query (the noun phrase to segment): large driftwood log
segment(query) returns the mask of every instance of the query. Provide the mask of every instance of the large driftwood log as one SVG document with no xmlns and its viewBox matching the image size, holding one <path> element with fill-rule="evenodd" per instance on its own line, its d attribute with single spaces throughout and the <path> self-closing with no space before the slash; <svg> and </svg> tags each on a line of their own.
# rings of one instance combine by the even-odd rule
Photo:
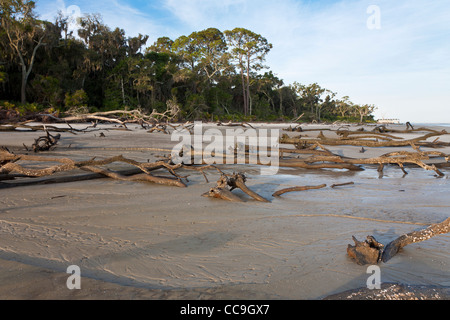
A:
<svg viewBox="0 0 450 320">
<path fill-rule="evenodd" d="M 448 233 L 450 232 L 450 218 L 448 218 L 440 223 L 433 224 L 424 229 L 414 231 L 403 235 L 392 241 L 386 245 L 384 245 L 379 242 L 372 236 L 368 236 L 365 241 L 358 241 L 354 236 L 352 237 L 355 245 L 348 245 L 347 250 L 348 255 L 361 265 L 370 264 L 376 264 L 381 261 L 386 262 L 398 253 L 406 245 L 427 240 L 437 235 Z"/>
<path fill-rule="evenodd" d="M 448 133 L 444 130 L 439 132 L 433 131 L 425 135 L 416 138 L 405 140 L 393 141 L 395 140 L 384 141 L 359 139 L 358 140 L 350 139 L 338 139 L 328 138 L 322 135 L 324 134 L 319 134 L 318 138 L 304 139 L 300 137 L 290 137 L 285 134 L 280 138 L 280 143 L 289 144 L 299 145 L 306 144 L 311 144 L 317 142 L 321 143 L 323 145 L 328 145 L 332 146 L 341 145 L 360 146 L 371 147 L 399 147 L 408 146 L 412 143 L 421 146 L 431 147 L 446 146 L 450 146 L 450 143 L 435 141 L 431 142 L 425 141 L 428 139 L 434 137 L 443 135 Z"/>
<path fill-rule="evenodd" d="M 409 164 L 418 166 L 426 170 L 431 170 L 436 172 L 441 177 L 445 175 L 438 169 L 437 164 L 428 164 L 424 162 L 436 158 L 443 158 L 447 164 L 450 160 L 450 155 L 436 151 L 421 151 L 417 145 L 411 143 L 409 144 L 416 152 L 404 151 L 390 152 L 379 157 L 371 158 L 363 158 L 357 159 L 340 156 L 332 153 L 328 149 L 321 150 L 299 149 L 288 149 L 282 148 L 279 153 L 284 156 L 279 161 L 280 167 L 295 167 L 311 169 L 328 168 L 336 168 L 352 170 L 353 171 L 364 170 L 360 165 L 370 164 L 375 165 L 379 165 L 379 172 L 387 164 L 394 164 L 399 166 L 406 173 L 404 169 L 404 164 Z M 294 157 L 297 154 L 301 155 L 308 154 L 312 156 L 302 158 Z M 316 142 L 314 148 L 321 144 Z M 286 154 L 290 154 L 290 158 L 285 157 Z"/>
<path fill-rule="evenodd" d="M 95 158 L 90 160 L 77 162 L 68 158 L 62 158 L 46 157 L 30 155 L 17 155 L 10 152 L 3 147 L 0 151 L 0 177 L 9 175 L 12 173 L 17 173 L 29 177 L 40 177 L 49 176 L 59 172 L 81 169 L 104 175 L 116 179 L 130 181 L 145 181 L 172 186 L 187 187 L 175 173 L 174 170 L 179 168 L 183 165 L 172 165 L 163 161 L 159 161 L 152 163 L 141 163 L 134 160 L 125 158 L 121 155 L 101 160 L 95 160 Z M 113 163 L 114 162 L 120 162 L 129 164 L 141 170 L 141 173 L 133 176 L 124 176 L 116 172 L 103 168 L 97 167 Z M 40 169 L 26 168 L 19 164 L 18 161 L 53 162 L 60 164 Z M 151 175 L 150 170 L 156 168 L 164 168 L 172 174 L 177 178 L 167 177 L 159 177 Z"/>
</svg>

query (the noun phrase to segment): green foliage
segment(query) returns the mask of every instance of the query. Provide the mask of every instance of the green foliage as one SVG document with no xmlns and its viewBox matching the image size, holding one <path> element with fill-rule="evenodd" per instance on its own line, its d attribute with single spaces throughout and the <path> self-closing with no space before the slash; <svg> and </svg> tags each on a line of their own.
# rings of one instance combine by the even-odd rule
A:
<svg viewBox="0 0 450 320">
<path fill-rule="evenodd" d="M 36 113 L 45 110 L 45 106 L 40 105 L 36 103 L 26 103 L 24 104 L 11 102 L 9 101 L 2 101 L 0 104 L 1 108 L 8 110 L 17 112 L 18 115 L 23 116 L 32 113 Z"/>
<path fill-rule="evenodd" d="M 300 121 L 373 121 L 374 106 L 366 104 L 355 104 L 347 97 L 337 98 L 335 93 L 315 83 L 307 85 L 297 82 L 288 86 L 270 70 L 263 73 L 265 59 L 272 49 L 272 44 L 263 36 L 244 28 L 222 31 L 216 28 L 209 28 L 181 36 L 174 40 L 167 37 L 158 38 L 156 42 L 145 48 L 148 36 L 127 37 L 121 28 L 111 29 L 103 23 L 100 15 L 86 15 L 81 20 L 77 38 L 67 31 L 67 20 L 61 16 L 53 23 L 35 19 L 33 1 L 0 1 L 0 8 L 3 20 L 0 29 L 0 91 L 2 98 L 12 101 L 22 101 L 26 92 L 29 104 L 4 103 L 3 107 L 18 110 L 23 113 L 50 107 L 54 110 L 80 109 L 100 111 L 127 108 L 137 108 L 149 111 L 154 109 L 162 113 L 168 109 L 167 102 L 175 101 L 179 108 L 178 119 L 196 119 L 230 121 L 288 121 L 303 115 Z M 21 57 L 35 64 L 27 64 L 27 73 L 23 73 L 21 67 Z M 16 19 L 21 12 L 27 12 L 26 22 Z M 40 47 L 33 59 L 32 54 L 38 43 Z M 22 85 L 24 78 L 26 87 Z"/>
<path fill-rule="evenodd" d="M 2 71 L 3 69 L 3 67 L 0 67 L 0 83 L 3 83 L 7 81 L 7 77 L 8 75 L 7 73 Z"/>
<path fill-rule="evenodd" d="M 76 91 L 72 94 L 68 93 L 65 94 L 65 105 L 67 109 L 74 108 L 85 107 L 87 106 L 88 96 L 86 92 L 82 89 Z"/>
<path fill-rule="evenodd" d="M 46 76 L 38 75 L 32 82 L 33 93 L 34 93 L 36 102 L 47 105 L 51 107 L 55 107 L 61 104 L 62 100 L 62 91 L 60 85 L 60 81 L 52 76 Z"/>
</svg>

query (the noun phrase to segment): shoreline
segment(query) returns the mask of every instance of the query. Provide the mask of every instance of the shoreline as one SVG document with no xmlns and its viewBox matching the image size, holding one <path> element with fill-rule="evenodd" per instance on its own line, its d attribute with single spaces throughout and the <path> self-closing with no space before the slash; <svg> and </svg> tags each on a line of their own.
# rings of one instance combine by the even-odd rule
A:
<svg viewBox="0 0 450 320">
<path fill-rule="evenodd" d="M 313 300 L 364 287 L 367 279 L 366 267 L 356 265 L 346 254 L 345 249 L 353 234 L 359 239 L 374 233 L 382 242 L 423 225 L 434 223 L 448 216 L 449 168 L 444 168 L 445 177 L 437 179 L 431 173 L 420 168 L 408 168 L 409 174 L 406 178 L 398 168 L 387 168 L 384 177 L 380 179 L 375 168 L 369 167 L 362 172 L 281 168 L 276 176 L 261 176 L 257 167 L 248 165 L 222 165 L 227 172 L 244 171 L 249 177 L 248 186 L 271 200 L 268 204 L 258 203 L 238 190 L 236 194 L 245 201 L 237 204 L 215 199 L 200 197 L 218 180 L 217 172 L 207 172 L 209 182 L 204 181 L 203 175 L 182 171 L 190 175 L 187 189 L 107 179 L 1 189 L 2 195 L 0 214 L 0 299 L 194 299 L 266 299 Z M 146 132 L 130 124 L 131 131 L 105 131 L 106 139 L 93 132 L 74 135 L 64 132 L 56 149 L 39 155 L 60 156 L 68 154 L 77 159 L 112 156 L 121 153 L 136 160 L 157 159 L 161 151 L 132 151 L 134 147 L 169 149 L 177 142 L 170 141 L 170 135 Z M 450 236 L 444 235 L 407 247 L 389 263 L 381 265 L 382 282 L 412 285 L 450 287 Z M 332 190 L 311 190 L 275 198 L 270 196 L 278 188 L 300 185 L 343 183 L 354 180 L 356 185 Z M 42 133 L 37 132 L 0 132 L 1 144 L 20 150 Z M 72 263 L 81 267 L 82 290 L 68 290 L 65 283 L 69 275 L 63 271 Z M 357 147 L 337 146 L 328 149 L 346 156 L 361 157 Z M 366 157 L 388 152 L 395 148 L 367 148 Z M 290 127 L 286 124 L 258 124 L 259 127 Z M 308 128 L 328 127 L 332 125 L 299 124 Z M 205 128 L 215 127 L 214 123 L 206 123 Z M 394 127 L 404 129 L 404 125 L 388 125 Z M 116 151 L 101 148 L 124 148 Z M 443 140 L 449 141 L 450 135 L 445 135 Z M 450 147 L 442 149 L 448 154 Z"/>
</svg>

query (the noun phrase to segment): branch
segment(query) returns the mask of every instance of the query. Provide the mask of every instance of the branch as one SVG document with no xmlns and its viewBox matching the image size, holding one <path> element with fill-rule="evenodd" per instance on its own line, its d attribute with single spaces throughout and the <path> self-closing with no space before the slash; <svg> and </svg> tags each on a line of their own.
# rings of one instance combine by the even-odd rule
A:
<svg viewBox="0 0 450 320">
<path fill-rule="evenodd" d="M 320 189 L 326 187 L 326 184 L 321 184 L 323 185 L 313 186 L 301 186 L 286 188 L 275 192 L 273 195 L 275 197 L 279 196 L 285 193 L 297 191 L 303 191 L 313 189 Z"/>
</svg>

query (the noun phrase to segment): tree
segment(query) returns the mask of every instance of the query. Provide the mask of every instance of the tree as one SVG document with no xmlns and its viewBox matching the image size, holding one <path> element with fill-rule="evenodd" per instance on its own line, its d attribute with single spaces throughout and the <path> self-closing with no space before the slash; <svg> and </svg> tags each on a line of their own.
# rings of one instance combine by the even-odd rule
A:
<svg viewBox="0 0 450 320">
<path fill-rule="evenodd" d="M 336 102 L 335 107 L 336 105 L 336 111 L 343 119 L 347 113 L 350 113 L 353 106 L 353 103 L 350 101 L 348 96 L 345 96 L 341 98 L 343 99 L 338 99 Z"/>
<path fill-rule="evenodd" d="M 47 34 L 46 29 L 48 22 L 37 20 L 33 12 L 35 5 L 34 1 L 24 0 L 3 0 L 0 2 L 1 20 L 1 24 L 2 28 L 6 34 L 9 43 L 19 61 L 21 68 L 22 81 L 21 82 L 21 103 L 26 103 L 26 87 L 35 62 L 38 49 L 46 44 L 43 42 Z"/>
<path fill-rule="evenodd" d="M 154 43 L 154 44 L 147 48 L 145 52 L 148 53 L 152 52 L 163 53 L 173 53 L 172 48 L 174 41 L 172 40 L 168 37 L 159 37 Z"/>
<path fill-rule="evenodd" d="M 316 108 L 316 116 L 319 122 L 321 119 L 322 113 L 327 113 L 329 110 L 328 114 L 332 112 L 335 106 L 336 100 L 335 102 L 334 98 L 336 95 L 336 93 L 331 91 L 331 90 L 326 89 L 325 92 L 327 94 L 324 101 Z"/>
<path fill-rule="evenodd" d="M 218 78 L 222 72 L 230 68 L 229 61 L 229 55 L 227 52 L 227 46 L 224 35 L 221 31 L 215 28 L 209 28 L 199 32 L 195 32 L 190 35 L 191 39 L 199 59 L 199 67 L 202 73 L 206 76 L 205 81 L 209 83 Z"/>
<path fill-rule="evenodd" d="M 265 67 L 261 64 L 265 61 L 265 57 L 272 48 L 272 44 L 269 43 L 266 38 L 249 30 L 242 28 L 236 28 L 232 30 L 228 30 L 224 32 L 227 38 L 228 44 L 231 49 L 232 57 L 234 59 L 236 66 L 240 69 L 244 102 L 244 115 L 252 114 L 252 107 L 250 89 L 250 75 L 252 71 L 258 71 Z"/>
<path fill-rule="evenodd" d="M 376 108 L 374 105 L 363 104 L 365 105 L 355 105 L 355 109 L 358 113 L 360 117 L 360 123 L 362 123 L 364 118 L 365 117 L 371 114 Z"/>
</svg>

